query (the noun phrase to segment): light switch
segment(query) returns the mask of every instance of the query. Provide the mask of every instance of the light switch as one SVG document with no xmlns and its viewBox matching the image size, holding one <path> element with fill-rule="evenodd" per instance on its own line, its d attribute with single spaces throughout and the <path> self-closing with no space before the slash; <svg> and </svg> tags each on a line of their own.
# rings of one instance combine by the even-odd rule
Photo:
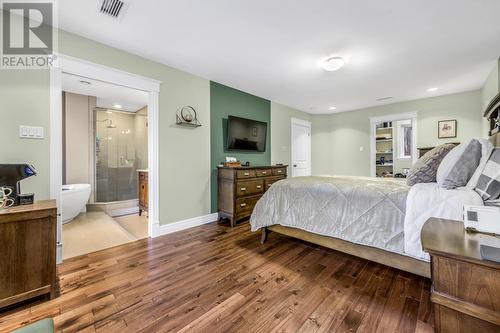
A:
<svg viewBox="0 0 500 333">
<path fill-rule="evenodd" d="M 19 137 L 22 138 L 43 139 L 44 137 L 44 129 L 43 127 L 25 126 L 21 125 L 19 128 Z"/>
<path fill-rule="evenodd" d="M 364 146 L 360 146 L 359 149 L 360 152 L 363 152 L 364 150 Z"/>
</svg>

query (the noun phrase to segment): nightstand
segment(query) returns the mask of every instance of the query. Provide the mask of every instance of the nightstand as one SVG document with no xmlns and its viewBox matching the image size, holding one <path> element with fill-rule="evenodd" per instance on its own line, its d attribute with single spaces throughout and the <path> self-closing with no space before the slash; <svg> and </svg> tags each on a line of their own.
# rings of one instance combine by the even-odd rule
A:
<svg viewBox="0 0 500 333">
<path fill-rule="evenodd" d="M 472 234 L 465 232 L 462 221 L 454 221 L 442 219 L 431 218 L 424 224 L 421 235 L 423 249 L 431 255 L 431 277 L 432 281 L 431 300 L 434 309 L 435 325 L 436 332 L 500 332 L 500 263 L 486 261 L 481 258 L 480 245 L 484 244 L 500 248 L 500 239 L 495 237 L 481 234 Z"/>
</svg>

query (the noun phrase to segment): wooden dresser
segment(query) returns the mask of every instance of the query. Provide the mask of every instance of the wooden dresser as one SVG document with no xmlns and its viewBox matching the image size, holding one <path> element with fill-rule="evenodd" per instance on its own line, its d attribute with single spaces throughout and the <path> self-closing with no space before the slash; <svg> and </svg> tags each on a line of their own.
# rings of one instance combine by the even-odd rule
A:
<svg viewBox="0 0 500 333">
<path fill-rule="evenodd" d="M 278 166 L 228 167 L 218 167 L 218 206 L 219 218 L 228 218 L 232 227 L 238 221 L 250 217 L 254 208 L 256 203 L 270 186 L 275 182 L 287 177 L 287 165 L 280 165 Z"/>
<path fill-rule="evenodd" d="M 18 206 L 0 210 L 0 308 L 4 307 L 38 296 L 47 295 L 52 299 L 56 293 L 56 228 L 57 212 L 55 200 L 37 201 L 32 205 Z"/>
<path fill-rule="evenodd" d="M 138 170 L 138 184 L 139 212 L 139 216 L 141 216 L 143 211 L 148 211 L 148 171 L 144 170 Z"/>
<path fill-rule="evenodd" d="M 423 249 L 431 255 L 431 276 L 432 282 L 431 299 L 434 308 L 435 326 L 436 332 L 483 332 L 500 332 L 500 263 L 483 260 L 480 253 L 480 245 L 484 243 L 491 246 L 500 247 L 500 239 L 495 237 L 482 234 L 473 234 L 465 232 L 462 222 L 431 218 L 424 224 L 421 235 Z"/>
</svg>

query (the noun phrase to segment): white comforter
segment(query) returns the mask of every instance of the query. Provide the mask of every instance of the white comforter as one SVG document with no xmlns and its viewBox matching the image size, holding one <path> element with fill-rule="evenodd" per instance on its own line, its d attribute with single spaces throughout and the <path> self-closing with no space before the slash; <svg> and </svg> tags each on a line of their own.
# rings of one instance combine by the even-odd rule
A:
<svg viewBox="0 0 500 333">
<path fill-rule="evenodd" d="M 439 187 L 437 183 L 421 183 L 412 186 L 407 198 L 406 207 L 406 212 L 404 224 L 404 250 L 405 254 L 419 259 L 429 260 L 429 255 L 422 250 L 421 240 L 420 236 L 423 225 L 430 217 L 442 218 L 463 221 L 463 205 L 483 205 L 482 199 L 475 191 L 463 188 L 448 190 Z"/>
</svg>

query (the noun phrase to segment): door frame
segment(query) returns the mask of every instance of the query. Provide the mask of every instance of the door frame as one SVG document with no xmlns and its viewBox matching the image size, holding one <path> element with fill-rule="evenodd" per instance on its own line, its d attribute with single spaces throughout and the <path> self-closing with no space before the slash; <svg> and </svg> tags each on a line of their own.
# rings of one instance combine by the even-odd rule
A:
<svg viewBox="0 0 500 333">
<path fill-rule="evenodd" d="M 161 81 L 127 72 L 62 54 L 57 54 L 54 64 L 50 71 L 50 198 L 57 201 L 57 263 L 62 262 L 62 232 L 61 199 L 63 153 L 62 152 L 63 135 L 62 126 L 62 74 L 66 73 L 92 79 L 106 82 L 148 92 L 148 165 L 149 171 L 148 180 L 149 184 L 148 221 L 148 235 L 153 238 L 160 235 L 159 211 L 159 96 Z"/>
<path fill-rule="evenodd" d="M 406 120 L 410 119 L 412 124 L 412 165 L 418 159 L 417 154 L 417 111 L 411 112 L 395 114 L 384 115 L 370 118 L 370 176 L 375 178 L 376 174 L 376 166 L 375 162 L 376 158 L 376 124 L 382 122 L 389 122 L 387 121 L 395 122 L 399 120 Z M 394 139 L 393 141 L 393 158 L 396 158 L 396 151 L 394 145 Z M 393 134 L 394 132 L 395 124 L 393 124 Z"/>
<path fill-rule="evenodd" d="M 311 160 L 312 156 L 311 147 L 312 149 L 311 122 L 306 120 L 291 117 L 291 128 L 290 126 L 291 131 L 290 136 L 291 134 L 291 142 L 290 146 L 291 150 L 290 153 L 291 161 L 290 159 L 291 165 L 290 164 L 291 172 L 291 176 L 295 178 L 294 171 L 294 165 L 293 167 L 294 156 L 293 141 L 294 143 L 293 131 L 293 127 L 294 125 L 298 125 L 308 127 L 309 131 L 309 135 L 308 160 L 308 167 L 310 171 L 311 175 L 312 173 L 312 162 Z"/>
</svg>

